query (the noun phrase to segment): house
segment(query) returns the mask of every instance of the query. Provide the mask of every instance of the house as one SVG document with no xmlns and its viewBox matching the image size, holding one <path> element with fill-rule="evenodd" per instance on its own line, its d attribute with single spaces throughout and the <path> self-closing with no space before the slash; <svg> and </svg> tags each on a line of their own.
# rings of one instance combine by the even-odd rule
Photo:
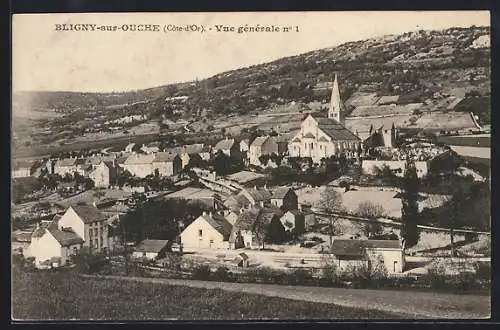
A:
<svg viewBox="0 0 500 330">
<path fill-rule="evenodd" d="M 54 173 L 59 175 L 64 176 L 68 173 L 72 175 L 76 172 L 77 172 L 82 175 L 85 175 L 85 171 L 82 166 L 85 165 L 83 159 L 71 158 L 68 158 L 64 159 L 60 159 L 55 162 L 54 167 Z"/>
<path fill-rule="evenodd" d="M 135 248 L 132 254 L 132 258 L 137 259 L 143 259 L 154 260 L 158 259 L 159 255 L 160 254 L 167 251 L 169 247 L 169 241 L 167 240 L 145 239 Z"/>
<path fill-rule="evenodd" d="M 32 171 L 34 163 L 30 162 L 17 162 L 13 164 L 11 172 L 12 176 L 12 178 L 20 178 L 29 177 L 32 175 L 33 169 Z"/>
<path fill-rule="evenodd" d="M 206 248 L 211 249 L 227 249 L 229 246 L 229 237 L 233 226 L 223 217 L 219 215 L 204 212 L 203 214 L 196 219 L 182 231 L 180 235 L 181 239 L 181 243 L 184 250 L 193 250 Z"/>
<path fill-rule="evenodd" d="M 359 137 L 344 126 L 344 118 L 343 114 L 345 107 L 341 101 L 339 91 L 337 80 L 337 76 L 335 76 L 331 99 L 327 118 L 316 116 L 310 114 L 301 122 L 300 130 L 290 141 L 288 145 L 289 157 L 311 158 L 314 163 L 320 163 L 321 159 L 344 153 L 349 157 L 353 157 L 361 147 L 361 140 Z"/>
<path fill-rule="evenodd" d="M 134 153 L 140 151 L 141 147 L 135 143 L 131 143 L 127 145 L 124 150 L 125 153 Z"/>
<path fill-rule="evenodd" d="M 232 228 L 231 234 L 229 239 L 230 247 L 236 249 L 244 247 L 247 248 L 253 248 L 262 246 L 262 241 L 267 234 L 265 228 L 268 228 L 269 224 L 276 218 L 279 220 L 283 213 L 275 207 L 261 207 L 257 205 L 247 210 L 243 210 Z"/>
<path fill-rule="evenodd" d="M 105 161 L 101 161 L 93 170 L 89 175 L 89 177 L 94 183 L 94 187 L 102 187 L 106 188 L 116 181 L 117 173 L 116 168 L 112 162 Z"/>
<path fill-rule="evenodd" d="M 105 214 L 100 211 L 93 205 L 77 205 L 79 204 L 70 206 L 57 222 L 59 230 L 63 228 L 70 228 L 79 236 L 84 240 L 83 246 L 88 247 L 94 251 L 104 251 L 109 248 L 108 233 L 107 218 Z"/>
<path fill-rule="evenodd" d="M 297 235 L 299 235 L 305 232 L 305 219 L 304 215 L 297 210 L 288 210 L 280 219 L 280 220 L 284 227 L 286 232 L 293 232 Z"/>
<path fill-rule="evenodd" d="M 35 265 L 37 267 L 42 267 L 43 264 L 51 264 L 55 263 L 58 266 L 65 266 L 70 260 L 71 256 L 77 253 L 82 247 L 84 242 L 81 236 L 76 233 L 72 228 L 60 227 L 57 221 L 42 226 L 39 223 L 31 236 L 31 242 L 29 246 L 27 256 L 34 257 Z"/>
<path fill-rule="evenodd" d="M 142 178 L 154 173 L 153 160 L 157 157 L 153 154 L 131 154 L 127 158 L 122 165 L 122 169 L 129 171 L 133 175 L 137 177 Z"/>
<path fill-rule="evenodd" d="M 289 210 L 298 210 L 298 197 L 293 189 L 289 187 L 280 187 L 272 192 L 272 195 L 270 199 L 271 204 L 286 211 Z"/>
<path fill-rule="evenodd" d="M 199 155 L 201 159 L 205 161 L 209 161 L 211 159 L 212 153 L 212 149 L 210 145 L 204 145 L 203 149 L 200 151 L 198 155 Z"/>
<path fill-rule="evenodd" d="M 275 139 L 269 136 L 262 136 L 254 139 L 249 148 L 248 157 L 250 165 L 260 166 L 264 166 L 268 164 L 262 164 L 259 158 L 264 155 L 278 154 L 278 145 L 275 140 Z"/>
<path fill-rule="evenodd" d="M 160 176 L 170 176 L 174 175 L 178 173 L 182 170 L 182 161 L 179 155 L 171 153 L 165 152 L 160 152 L 156 154 L 154 159 L 152 163 L 153 165 L 154 171 L 158 170 Z"/>
<path fill-rule="evenodd" d="M 164 199 L 180 199 L 199 202 L 204 204 L 210 208 L 214 208 L 216 204 L 215 197 L 215 192 L 211 190 L 207 189 L 191 187 L 186 187 L 186 188 L 179 190 L 165 196 Z"/>
<path fill-rule="evenodd" d="M 212 150 L 213 153 L 217 153 L 219 151 L 230 157 L 234 156 L 238 154 L 239 154 L 239 146 L 235 141 L 234 139 L 230 139 L 226 137 L 226 138 L 220 141 L 216 144 Z"/>
<path fill-rule="evenodd" d="M 246 207 L 255 205 L 259 205 L 262 207 L 270 203 L 272 195 L 270 191 L 265 188 L 259 188 L 255 187 L 253 188 L 245 188 L 240 191 L 235 197 L 237 201 L 242 207 Z"/>
<path fill-rule="evenodd" d="M 345 269 L 348 265 L 355 267 L 366 265 L 372 263 L 381 262 L 385 267 L 389 274 L 399 273 L 403 272 L 405 264 L 404 251 L 404 247 L 399 240 L 371 240 L 349 239 L 334 239 L 331 250 L 337 261 L 339 269 Z"/>
</svg>

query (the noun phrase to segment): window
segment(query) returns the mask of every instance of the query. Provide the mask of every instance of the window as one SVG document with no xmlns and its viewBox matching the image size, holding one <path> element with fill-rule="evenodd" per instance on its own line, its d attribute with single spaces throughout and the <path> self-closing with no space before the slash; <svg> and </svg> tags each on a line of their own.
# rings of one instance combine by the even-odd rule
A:
<svg viewBox="0 0 500 330">
<path fill-rule="evenodd" d="M 398 261 L 394 261 L 394 270 L 392 271 L 396 272 L 397 262 Z"/>
<path fill-rule="evenodd" d="M 201 237 L 203 233 L 202 234 L 202 229 L 199 229 L 198 234 L 199 232 L 199 237 Z"/>
<path fill-rule="evenodd" d="M 310 143 L 310 145 L 311 151 L 314 147 L 313 143 Z"/>
<path fill-rule="evenodd" d="M 213 244 L 214 242 L 214 240 L 212 239 L 210 239 L 210 244 Z"/>
</svg>

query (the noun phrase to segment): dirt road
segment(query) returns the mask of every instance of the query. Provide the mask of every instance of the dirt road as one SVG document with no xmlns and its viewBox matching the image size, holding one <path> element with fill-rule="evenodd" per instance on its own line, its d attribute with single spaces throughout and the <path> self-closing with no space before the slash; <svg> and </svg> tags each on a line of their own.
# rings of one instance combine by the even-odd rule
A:
<svg viewBox="0 0 500 330">
<path fill-rule="evenodd" d="M 366 309 L 375 309 L 400 314 L 402 318 L 416 318 L 423 319 L 436 318 L 481 319 L 489 318 L 491 309 L 490 296 L 472 295 L 460 295 L 437 293 L 407 291 L 331 288 L 299 286 L 290 286 L 266 284 L 216 282 L 187 280 L 114 276 L 100 276 L 109 279 L 121 279 L 154 283 L 162 283 L 172 285 L 181 285 L 193 287 L 212 289 L 218 289 L 285 298 L 289 299 L 334 304 L 349 307 L 356 307 Z"/>
</svg>

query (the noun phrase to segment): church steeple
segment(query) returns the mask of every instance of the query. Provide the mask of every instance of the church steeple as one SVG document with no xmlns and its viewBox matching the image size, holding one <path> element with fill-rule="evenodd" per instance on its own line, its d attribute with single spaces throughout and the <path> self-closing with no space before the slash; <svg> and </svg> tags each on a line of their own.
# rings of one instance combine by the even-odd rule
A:
<svg viewBox="0 0 500 330">
<path fill-rule="evenodd" d="M 335 120 L 340 123 L 343 123 L 344 118 L 343 117 L 342 111 L 343 109 L 338 85 L 337 74 L 335 74 L 330 103 L 328 111 L 328 118 L 336 119 Z"/>
</svg>

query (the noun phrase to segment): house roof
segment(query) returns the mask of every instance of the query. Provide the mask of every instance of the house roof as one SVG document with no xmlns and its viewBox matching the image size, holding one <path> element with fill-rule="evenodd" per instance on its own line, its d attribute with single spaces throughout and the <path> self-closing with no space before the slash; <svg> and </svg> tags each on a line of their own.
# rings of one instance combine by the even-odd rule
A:
<svg viewBox="0 0 500 330">
<path fill-rule="evenodd" d="M 132 143 L 128 144 L 125 148 L 125 150 L 129 150 L 135 147 L 136 145 L 135 143 Z"/>
<path fill-rule="evenodd" d="M 151 164 L 156 156 L 153 154 L 133 154 L 129 156 L 128 156 L 124 163 L 126 165 L 132 165 Z"/>
<path fill-rule="evenodd" d="M 215 145 L 214 149 L 217 150 L 226 150 L 231 148 L 234 144 L 235 140 L 233 139 L 225 139 L 220 141 Z"/>
<path fill-rule="evenodd" d="M 260 147 L 266 142 L 269 137 L 267 136 L 258 136 L 260 137 L 256 137 L 251 144 L 251 147 Z"/>
<path fill-rule="evenodd" d="M 78 205 L 73 205 L 69 206 L 80 216 L 84 223 L 91 223 L 101 221 L 106 219 L 106 216 L 98 209 L 92 205 L 80 205 L 76 204 Z"/>
<path fill-rule="evenodd" d="M 49 226 L 47 229 L 50 233 L 61 245 L 62 246 L 68 246 L 76 244 L 80 244 L 84 242 L 82 238 L 71 229 L 70 228 L 66 228 L 62 230 L 60 230 L 55 226 Z"/>
<path fill-rule="evenodd" d="M 172 162 L 178 155 L 174 153 L 164 152 L 160 152 L 155 155 L 153 162 Z"/>
<path fill-rule="evenodd" d="M 222 216 L 215 214 L 211 214 L 213 215 L 203 215 L 199 217 L 201 217 L 206 221 L 216 230 L 221 234 L 223 235 L 225 241 L 228 239 L 231 233 L 232 227 L 233 227 L 229 221 Z"/>
<path fill-rule="evenodd" d="M 57 160 L 55 166 L 63 167 L 72 166 L 76 165 L 77 161 L 77 159 L 75 158 L 64 158 L 66 159 L 61 159 Z"/>
<path fill-rule="evenodd" d="M 283 199 L 290 190 L 294 191 L 293 190 L 293 189 L 289 187 L 279 187 L 279 188 L 273 191 L 271 199 Z"/>
<path fill-rule="evenodd" d="M 243 143 L 247 145 L 249 145 L 249 139 L 244 139 L 240 141 L 240 144 Z"/>
<path fill-rule="evenodd" d="M 30 169 L 34 166 L 34 162 L 30 161 L 17 161 L 12 164 L 12 168 L 13 170 L 24 169 Z"/>
<path fill-rule="evenodd" d="M 337 239 L 333 241 L 331 250 L 333 254 L 337 255 L 350 256 L 363 256 L 366 249 L 400 249 L 401 247 L 399 240 L 361 240 L 341 239 Z"/>
<path fill-rule="evenodd" d="M 158 253 L 164 248 L 165 248 L 168 243 L 168 240 L 167 240 L 166 240 L 144 239 L 139 245 L 139 246 L 135 248 L 135 251 L 142 252 L 149 252 Z"/>
<path fill-rule="evenodd" d="M 181 150 L 183 154 L 184 153 L 191 154 L 196 154 L 201 153 L 204 149 L 205 148 L 204 144 L 191 144 L 189 145 L 184 145 Z"/>
<path fill-rule="evenodd" d="M 295 217 L 303 215 L 304 214 L 297 210 L 289 210 L 284 214 L 289 213 L 290 213 L 294 215 Z"/>
<path fill-rule="evenodd" d="M 314 117 L 318 124 L 318 127 L 333 140 L 345 140 L 360 141 L 359 137 L 345 127 L 334 119 L 318 117 Z"/>
<path fill-rule="evenodd" d="M 244 196 L 243 191 L 247 192 L 255 202 L 270 200 L 272 195 L 270 191 L 266 189 L 262 188 L 256 188 L 252 189 L 243 189 L 240 196 Z"/>
</svg>

